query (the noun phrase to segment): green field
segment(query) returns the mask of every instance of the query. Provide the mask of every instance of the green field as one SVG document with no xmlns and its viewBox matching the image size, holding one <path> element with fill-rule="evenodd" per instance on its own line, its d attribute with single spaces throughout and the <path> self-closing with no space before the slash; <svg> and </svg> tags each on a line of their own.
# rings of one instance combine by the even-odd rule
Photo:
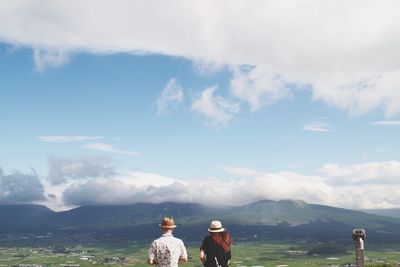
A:
<svg viewBox="0 0 400 267">
<path fill-rule="evenodd" d="M 39 264 L 42 266 L 113 266 L 149 266 L 144 262 L 146 261 L 147 249 L 148 244 L 134 244 L 130 243 L 126 244 L 97 246 L 86 246 L 46 247 L 0 247 L 0 266 L 28 266 L 22 264 Z M 231 261 L 231 266 L 235 267 L 272 266 L 278 266 L 282 267 L 289 266 L 345 266 L 354 263 L 354 252 L 352 247 L 347 247 L 345 252 L 339 254 L 319 255 L 318 254 L 308 255 L 307 252 L 316 247 L 323 246 L 326 244 L 317 244 L 302 242 L 289 244 L 273 242 L 269 243 L 243 243 L 235 243 L 232 249 L 233 257 Z M 392 246 L 389 247 L 377 246 L 371 246 L 366 251 L 366 266 L 400 266 L 400 246 Z M 199 244 L 195 243 L 187 244 L 189 257 L 189 262 L 183 266 L 202 266 L 198 258 L 198 248 Z"/>
</svg>

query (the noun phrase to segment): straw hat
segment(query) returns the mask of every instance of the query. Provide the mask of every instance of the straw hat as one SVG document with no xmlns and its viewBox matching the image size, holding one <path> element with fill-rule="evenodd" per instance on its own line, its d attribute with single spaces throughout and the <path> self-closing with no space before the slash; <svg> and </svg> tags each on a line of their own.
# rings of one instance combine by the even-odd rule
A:
<svg viewBox="0 0 400 267">
<path fill-rule="evenodd" d="M 166 218 L 168 217 L 164 218 L 161 224 L 159 224 L 160 227 L 166 229 L 172 229 L 176 227 L 177 227 L 174 222 L 173 218 Z"/>
<path fill-rule="evenodd" d="M 226 230 L 222 227 L 222 225 L 220 221 L 212 221 L 209 228 L 208 229 L 209 232 L 222 232 Z"/>
</svg>

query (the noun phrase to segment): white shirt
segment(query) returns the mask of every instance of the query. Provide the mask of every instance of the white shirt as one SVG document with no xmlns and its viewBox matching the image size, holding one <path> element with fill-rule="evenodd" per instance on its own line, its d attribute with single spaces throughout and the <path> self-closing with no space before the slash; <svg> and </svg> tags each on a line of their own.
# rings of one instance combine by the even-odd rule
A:
<svg viewBox="0 0 400 267">
<path fill-rule="evenodd" d="M 156 262 L 158 267 L 177 267 L 180 258 L 187 259 L 187 252 L 183 242 L 181 239 L 176 238 L 171 234 L 164 234 L 159 238 L 153 241 L 150 247 L 148 254 L 148 258 Z"/>
</svg>

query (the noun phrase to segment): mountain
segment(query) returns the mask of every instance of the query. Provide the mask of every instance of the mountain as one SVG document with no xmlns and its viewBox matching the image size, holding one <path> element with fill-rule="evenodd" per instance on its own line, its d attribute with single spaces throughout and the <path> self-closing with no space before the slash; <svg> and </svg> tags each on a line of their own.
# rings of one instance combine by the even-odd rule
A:
<svg viewBox="0 0 400 267">
<path fill-rule="evenodd" d="M 400 209 L 398 208 L 395 208 L 391 209 L 366 209 L 361 211 L 371 214 L 373 214 L 383 216 L 393 217 L 400 218 Z"/>
<path fill-rule="evenodd" d="M 24 231 L 29 225 L 29 229 L 34 232 L 39 231 L 46 230 L 46 226 L 42 223 L 48 220 L 53 217 L 57 213 L 50 209 L 45 206 L 39 205 L 30 205 L 0 205 L 0 232 L 7 232 Z"/>
<path fill-rule="evenodd" d="M 115 240 L 130 239 L 137 240 L 153 238 L 159 235 L 158 224 L 164 216 L 171 216 L 175 218 L 178 225 L 177 234 L 186 240 L 199 240 L 205 235 L 210 221 L 216 219 L 221 220 L 237 239 L 293 238 L 318 240 L 335 239 L 351 239 L 351 232 L 353 228 L 363 227 L 367 230 L 368 239 L 378 242 L 400 242 L 400 218 L 393 218 L 380 216 L 357 211 L 307 203 L 303 201 L 286 200 L 278 201 L 264 200 L 245 205 L 237 206 L 211 207 L 197 204 L 168 202 L 159 204 L 139 203 L 131 205 L 117 206 L 85 206 L 62 212 L 54 212 L 43 206 L 27 205 L 0 206 L 0 234 L 13 234 L 51 233 L 55 236 L 61 236 L 65 239 L 72 238 L 76 240 Z"/>
</svg>

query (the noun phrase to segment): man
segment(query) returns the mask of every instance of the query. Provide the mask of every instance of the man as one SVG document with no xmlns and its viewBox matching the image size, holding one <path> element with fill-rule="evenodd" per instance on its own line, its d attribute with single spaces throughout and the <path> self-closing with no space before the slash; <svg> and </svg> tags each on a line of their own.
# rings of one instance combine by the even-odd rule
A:
<svg viewBox="0 0 400 267">
<path fill-rule="evenodd" d="M 172 218 L 164 218 L 161 224 L 159 225 L 163 233 L 161 237 L 153 241 L 150 247 L 148 254 L 148 263 L 151 265 L 156 265 L 159 267 L 177 267 L 181 263 L 185 263 L 187 260 L 187 253 L 186 249 L 182 240 L 174 237 L 173 235 L 173 231 L 176 226 Z"/>
</svg>

